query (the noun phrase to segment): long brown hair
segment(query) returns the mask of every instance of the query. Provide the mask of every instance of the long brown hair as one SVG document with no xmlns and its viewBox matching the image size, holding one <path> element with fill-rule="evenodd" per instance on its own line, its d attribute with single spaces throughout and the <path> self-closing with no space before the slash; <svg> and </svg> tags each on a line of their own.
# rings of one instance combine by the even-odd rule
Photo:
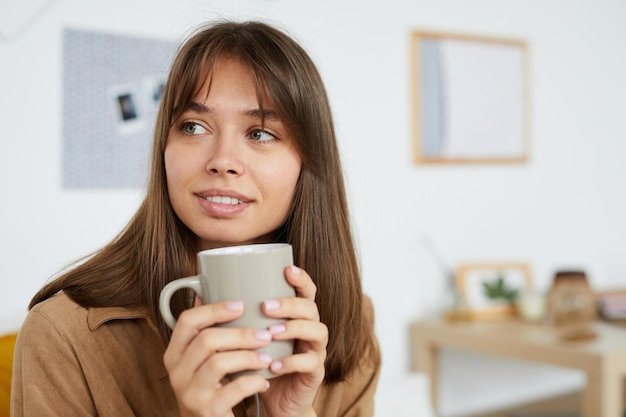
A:
<svg viewBox="0 0 626 417">
<path fill-rule="evenodd" d="M 173 63 L 165 88 L 156 122 L 150 179 L 145 199 L 129 223 L 112 242 L 41 289 L 31 301 L 30 308 L 61 290 L 83 307 L 123 306 L 128 307 L 145 307 L 165 338 L 171 333 L 157 311 L 160 290 L 171 280 L 196 273 L 197 237 L 178 219 L 169 201 L 164 164 L 164 150 L 170 128 L 209 77 L 218 58 L 225 56 L 235 57 L 251 67 L 256 77 L 258 104 L 263 107 L 263 98 L 267 97 L 293 135 L 303 163 L 291 210 L 284 224 L 276 233 L 275 240 L 290 242 L 294 250 L 294 262 L 309 273 L 318 287 L 316 300 L 322 320 L 330 330 L 326 368 L 326 382 L 342 381 L 364 355 L 375 351 L 362 310 L 363 299 L 359 269 L 352 237 L 343 177 L 330 107 L 324 86 L 317 70 L 307 53 L 291 38 L 282 32 L 260 22 L 219 22 L 200 29 L 182 45 Z M 189 306 L 183 293 L 179 295 L 173 307 L 178 313 Z"/>
</svg>

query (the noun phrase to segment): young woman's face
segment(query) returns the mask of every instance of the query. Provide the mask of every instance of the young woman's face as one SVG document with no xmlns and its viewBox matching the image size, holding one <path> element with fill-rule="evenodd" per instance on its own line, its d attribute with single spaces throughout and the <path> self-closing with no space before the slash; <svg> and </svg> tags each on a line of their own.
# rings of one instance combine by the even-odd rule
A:
<svg viewBox="0 0 626 417">
<path fill-rule="evenodd" d="M 278 228 L 284 223 L 291 206 L 302 163 L 291 135 L 273 110 L 271 100 L 264 100 L 263 116 L 258 104 L 252 69 L 235 59 L 221 58 L 213 71 L 210 90 L 207 96 L 205 86 L 170 129 L 164 155 L 169 197 L 176 214 L 199 238 L 201 249 L 240 244 L 269 242 Z"/>
</svg>

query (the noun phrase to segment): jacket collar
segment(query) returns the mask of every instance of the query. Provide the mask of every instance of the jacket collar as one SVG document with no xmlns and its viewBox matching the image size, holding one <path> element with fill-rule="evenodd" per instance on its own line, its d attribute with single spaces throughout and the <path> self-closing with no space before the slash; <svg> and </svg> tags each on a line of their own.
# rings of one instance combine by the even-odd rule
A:
<svg viewBox="0 0 626 417">
<path fill-rule="evenodd" d="M 134 319 L 145 319 L 151 322 L 146 307 L 135 307 L 131 308 L 121 307 L 92 307 L 88 309 L 88 314 L 87 318 L 89 329 L 93 331 L 97 329 L 103 324 L 113 320 Z"/>
</svg>

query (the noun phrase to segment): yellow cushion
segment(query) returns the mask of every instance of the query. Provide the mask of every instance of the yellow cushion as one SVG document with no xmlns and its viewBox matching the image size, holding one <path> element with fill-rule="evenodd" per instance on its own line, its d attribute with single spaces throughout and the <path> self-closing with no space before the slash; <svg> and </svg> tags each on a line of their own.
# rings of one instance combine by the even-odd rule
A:
<svg viewBox="0 0 626 417">
<path fill-rule="evenodd" d="M 0 417 L 10 417 L 10 397 L 12 372 L 14 347 L 17 334 L 13 333 L 0 337 Z"/>
</svg>

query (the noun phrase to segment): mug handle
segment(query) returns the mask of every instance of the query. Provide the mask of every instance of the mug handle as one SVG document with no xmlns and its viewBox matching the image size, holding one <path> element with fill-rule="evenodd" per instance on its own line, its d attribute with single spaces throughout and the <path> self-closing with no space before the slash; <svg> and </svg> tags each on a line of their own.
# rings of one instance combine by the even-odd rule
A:
<svg viewBox="0 0 626 417">
<path fill-rule="evenodd" d="M 176 324 L 176 320 L 171 311 L 171 305 L 170 307 L 171 298 L 175 292 L 181 289 L 186 288 L 192 289 L 198 296 L 202 297 L 202 290 L 200 282 L 200 275 L 177 279 L 171 282 L 164 287 L 160 294 L 159 306 L 162 317 L 168 326 L 173 329 Z"/>
</svg>

